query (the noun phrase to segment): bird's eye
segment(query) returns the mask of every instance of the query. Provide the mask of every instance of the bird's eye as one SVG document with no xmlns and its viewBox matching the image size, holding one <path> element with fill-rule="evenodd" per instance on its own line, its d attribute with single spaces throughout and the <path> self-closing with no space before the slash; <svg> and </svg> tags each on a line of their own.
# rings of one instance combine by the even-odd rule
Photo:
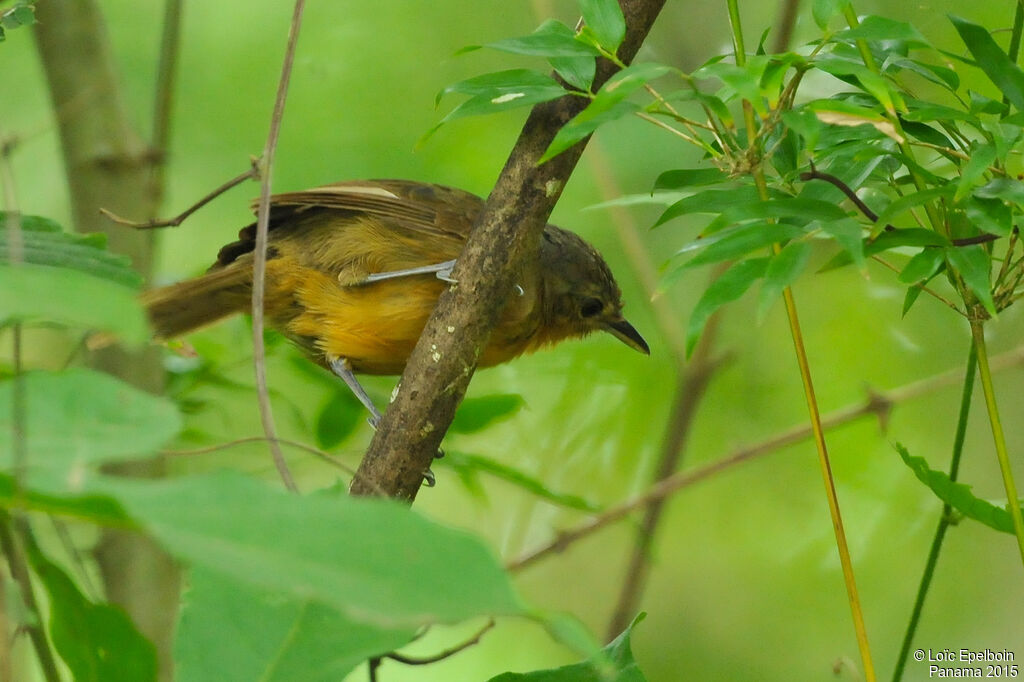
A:
<svg viewBox="0 0 1024 682">
<path fill-rule="evenodd" d="M 603 310 L 603 305 L 602 301 L 596 298 L 587 298 L 582 302 L 580 310 L 582 317 L 587 318 L 595 316 Z"/>
</svg>

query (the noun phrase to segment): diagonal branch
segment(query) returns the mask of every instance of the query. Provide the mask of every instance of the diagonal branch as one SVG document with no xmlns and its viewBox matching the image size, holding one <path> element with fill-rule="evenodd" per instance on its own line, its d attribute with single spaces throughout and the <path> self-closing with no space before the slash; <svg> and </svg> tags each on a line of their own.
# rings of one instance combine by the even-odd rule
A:
<svg viewBox="0 0 1024 682">
<path fill-rule="evenodd" d="M 583 98 L 569 96 L 535 106 L 459 258 L 453 276 L 459 283 L 444 292 L 407 364 L 394 399 L 381 422 L 351 488 L 352 495 L 373 494 L 372 482 L 396 498 L 412 501 L 467 388 L 479 357 L 513 287 L 512 276 L 519 264 L 535 257 L 543 227 L 584 148 L 584 141 L 544 165 L 536 165 L 559 129 L 587 105 Z M 620 0 L 627 24 L 626 36 L 618 54 L 625 63 L 633 59 L 665 0 Z M 614 73 L 614 65 L 602 59 L 594 83 L 596 89 Z"/>
</svg>

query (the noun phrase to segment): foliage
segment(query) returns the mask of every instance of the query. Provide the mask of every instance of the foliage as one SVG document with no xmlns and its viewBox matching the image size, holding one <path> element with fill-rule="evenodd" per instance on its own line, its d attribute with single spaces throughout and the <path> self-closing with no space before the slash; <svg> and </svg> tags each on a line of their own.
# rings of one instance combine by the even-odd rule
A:
<svg viewBox="0 0 1024 682">
<path fill-rule="evenodd" d="M 6 39 L 6 31 L 35 23 L 34 4 L 31 0 L 18 0 L 14 7 L 0 11 L 0 43 Z"/>
</svg>

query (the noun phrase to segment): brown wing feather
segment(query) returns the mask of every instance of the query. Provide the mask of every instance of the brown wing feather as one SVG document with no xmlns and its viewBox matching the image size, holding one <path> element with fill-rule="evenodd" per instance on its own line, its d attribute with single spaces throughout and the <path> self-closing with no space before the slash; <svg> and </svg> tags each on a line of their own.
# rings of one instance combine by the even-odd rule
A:
<svg viewBox="0 0 1024 682">
<path fill-rule="evenodd" d="M 304 191 L 277 194 L 271 197 L 270 229 L 275 237 L 307 218 L 312 219 L 319 214 L 329 214 L 338 220 L 331 221 L 335 227 L 354 224 L 344 218 L 359 214 L 376 217 L 378 223 L 399 233 L 403 231 L 425 234 L 460 245 L 464 242 L 475 219 L 483 205 L 483 200 L 470 193 L 445 186 L 401 180 L 371 180 L 340 182 Z M 215 267 L 228 265 L 255 247 L 255 223 L 240 230 L 238 240 L 220 249 Z"/>
</svg>

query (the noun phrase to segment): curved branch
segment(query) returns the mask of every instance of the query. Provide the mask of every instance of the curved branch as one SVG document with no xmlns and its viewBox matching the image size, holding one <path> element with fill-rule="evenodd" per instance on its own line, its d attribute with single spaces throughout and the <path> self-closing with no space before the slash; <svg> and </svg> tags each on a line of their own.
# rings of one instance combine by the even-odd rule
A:
<svg viewBox="0 0 1024 682">
<path fill-rule="evenodd" d="M 475 370 L 479 353 L 486 343 L 513 286 L 512 273 L 523 260 L 535 258 L 542 230 L 568 178 L 583 151 L 584 141 L 543 165 L 537 163 L 560 128 L 585 107 L 587 101 L 572 95 L 535 106 L 460 256 L 452 277 L 459 283 L 443 293 L 408 362 L 394 398 L 376 432 L 350 491 L 356 495 L 374 494 L 377 486 L 396 498 L 413 501 Z M 624 62 L 633 59 L 665 0 L 620 0 L 627 23 L 626 37 L 617 54 Z M 616 67 L 602 59 L 593 85 L 596 89 L 613 74 Z"/>
</svg>

